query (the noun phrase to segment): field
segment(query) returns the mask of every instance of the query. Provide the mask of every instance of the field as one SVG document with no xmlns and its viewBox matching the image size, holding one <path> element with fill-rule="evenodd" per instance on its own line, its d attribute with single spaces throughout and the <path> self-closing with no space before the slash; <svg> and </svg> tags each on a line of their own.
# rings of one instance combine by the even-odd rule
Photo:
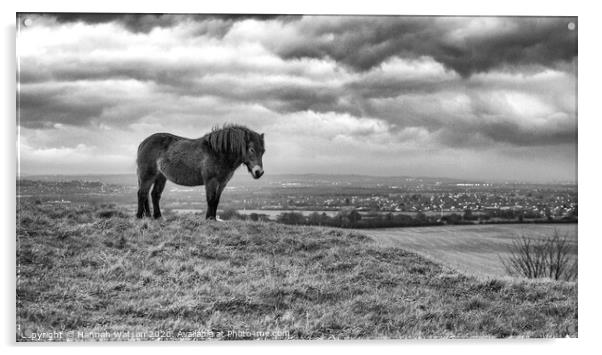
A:
<svg viewBox="0 0 602 355">
<path fill-rule="evenodd" d="M 577 257 L 577 224 L 499 224 L 497 225 L 468 225 L 425 227 L 373 229 L 372 230 L 362 229 L 361 232 L 368 235 L 383 245 L 399 247 L 414 252 L 465 273 L 480 276 L 508 276 L 501 260 L 509 255 L 508 248 L 514 239 L 522 235 L 531 238 L 543 238 L 551 236 L 556 229 L 561 235 L 568 236 L 574 246 L 574 257 Z"/>
<path fill-rule="evenodd" d="M 577 287 L 575 283 L 510 279 L 485 279 L 464 275 L 400 248 L 378 242 L 355 231 L 307 227 L 286 226 L 273 223 L 232 221 L 205 222 L 199 214 L 171 214 L 159 221 L 137 219 L 115 206 L 22 204 L 17 210 L 17 340 L 142 340 L 257 339 L 368 339 L 455 337 L 577 337 Z"/>
</svg>

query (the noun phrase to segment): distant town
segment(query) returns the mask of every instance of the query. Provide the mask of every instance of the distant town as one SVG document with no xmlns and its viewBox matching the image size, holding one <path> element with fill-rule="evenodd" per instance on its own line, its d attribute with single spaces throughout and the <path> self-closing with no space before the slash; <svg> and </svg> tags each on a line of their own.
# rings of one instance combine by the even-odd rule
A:
<svg viewBox="0 0 602 355">
<path fill-rule="evenodd" d="M 427 225 L 453 223 L 553 222 L 577 222 L 578 212 L 577 186 L 573 184 L 541 184 L 470 182 L 459 180 L 426 178 L 311 175 L 289 175 L 273 176 L 258 182 L 239 176 L 228 185 L 222 197 L 220 207 L 224 217 L 248 218 L 278 221 L 291 224 L 352 225 L 357 227 L 377 225 Z M 17 181 L 18 200 L 40 203 L 92 203 L 120 205 L 134 210 L 136 191 L 135 176 L 123 175 L 107 176 L 44 176 L 23 178 Z M 205 207 L 203 186 L 191 188 L 168 183 L 164 198 L 163 207 L 176 213 L 189 212 L 201 212 Z"/>
</svg>

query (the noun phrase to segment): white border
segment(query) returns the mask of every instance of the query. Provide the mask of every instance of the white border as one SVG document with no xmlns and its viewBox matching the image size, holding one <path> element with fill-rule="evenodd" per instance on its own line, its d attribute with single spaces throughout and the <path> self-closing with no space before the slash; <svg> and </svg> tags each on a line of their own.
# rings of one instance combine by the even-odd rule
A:
<svg viewBox="0 0 602 355">
<path fill-rule="evenodd" d="M 305 0 L 296 2 L 255 0 L 251 1 L 169 1 L 147 0 L 143 2 L 128 2 L 121 0 L 104 0 L 100 2 L 89 2 L 69 0 L 23 0 L 2 2 L 2 33 L 4 60 L 1 98 L 3 111 L 3 166 L 0 215 L 4 227 L 3 290 L 2 294 L 3 318 L 0 322 L 0 332 L 4 353 L 15 351 L 22 353 L 57 352 L 62 354 L 87 352 L 100 354 L 107 351 L 127 350 L 134 346 L 144 346 L 148 352 L 163 353 L 169 347 L 177 346 L 179 352 L 213 351 L 239 353 L 300 353 L 339 350 L 354 353 L 364 353 L 370 347 L 377 346 L 377 351 L 398 351 L 455 354 L 504 354 L 521 351 L 568 354 L 595 349 L 600 318 L 600 277 L 601 227 L 596 221 L 600 212 L 600 146 L 600 88 L 600 65 L 599 14 L 595 6 L 573 1 L 541 1 L 505 0 L 496 2 L 455 0 L 451 1 L 401 1 L 373 0 L 353 3 L 346 1 Z M 541 340 L 492 340 L 394 341 L 261 343 L 253 342 L 218 344 L 113 344 L 65 346 L 34 344 L 15 344 L 15 182 L 16 160 L 15 95 L 15 15 L 17 11 L 47 11 L 146 12 L 281 13 L 445 15 L 518 15 L 579 16 L 579 193 L 580 197 L 579 248 L 580 271 L 579 280 L 579 339 Z"/>
</svg>

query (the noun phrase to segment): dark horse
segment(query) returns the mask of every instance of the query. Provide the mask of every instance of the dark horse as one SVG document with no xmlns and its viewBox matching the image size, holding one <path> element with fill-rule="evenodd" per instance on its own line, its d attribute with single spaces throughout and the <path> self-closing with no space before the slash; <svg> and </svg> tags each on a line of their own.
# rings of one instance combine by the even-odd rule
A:
<svg viewBox="0 0 602 355">
<path fill-rule="evenodd" d="M 255 179 L 259 179 L 264 173 L 262 162 L 262 157 L 265 151 L 264 146 L 264 136 L 240 125 L 227 125 L 220 129 L 214 129 L 209 133 L 198 139 L 189 139 L 166 133 L 156 133 L 145 139 L 139 146 L 137 155 L 138 193 L 138 207 L 137 218 L 150 217 L 150 208 L 148 198 L 149 191 L 152 187 L 151 194 L 154 212 L 152 217 L 157 218 L 161 217 L 159 201 L 167 180 L 180 185 L 191 186 L 205 185 L 208 208 L 206 214 L 206 219 L 216 219 L 216 212 L 221 194 L 234 172 L 241 164 L 245 164 L 248 170 Z"/>
</svg>

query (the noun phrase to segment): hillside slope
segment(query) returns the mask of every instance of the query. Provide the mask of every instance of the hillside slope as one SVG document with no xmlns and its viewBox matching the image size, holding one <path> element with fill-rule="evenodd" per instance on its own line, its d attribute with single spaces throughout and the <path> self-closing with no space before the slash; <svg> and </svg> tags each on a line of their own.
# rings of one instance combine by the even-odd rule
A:
<svg viewBox="0 0 602 355">
<path fill-rule="evenodd" d="M 110 339 L 200 339 L 210 338 L 227 339 L 267 339 L 463 337 L 552 337 L 577 336 L 577 285 L 566 283 L 489 280 L 484 281 L 458 274 L 401 249 L 380 246 L 367 237 L 353 232 L 250 222 L 205 222 L 200 215 L 167 216 L 163 221 L 138 220 L 118 209 L 87 206 L 59 206 L 26 204 L 17 209 L 17 341 L 28 341 L 41 332 L 63 332 L 62 336 L 74 336 L 75 340 Z M 104 337 L 100 333 L 121 334 Z"/>
</svg>

